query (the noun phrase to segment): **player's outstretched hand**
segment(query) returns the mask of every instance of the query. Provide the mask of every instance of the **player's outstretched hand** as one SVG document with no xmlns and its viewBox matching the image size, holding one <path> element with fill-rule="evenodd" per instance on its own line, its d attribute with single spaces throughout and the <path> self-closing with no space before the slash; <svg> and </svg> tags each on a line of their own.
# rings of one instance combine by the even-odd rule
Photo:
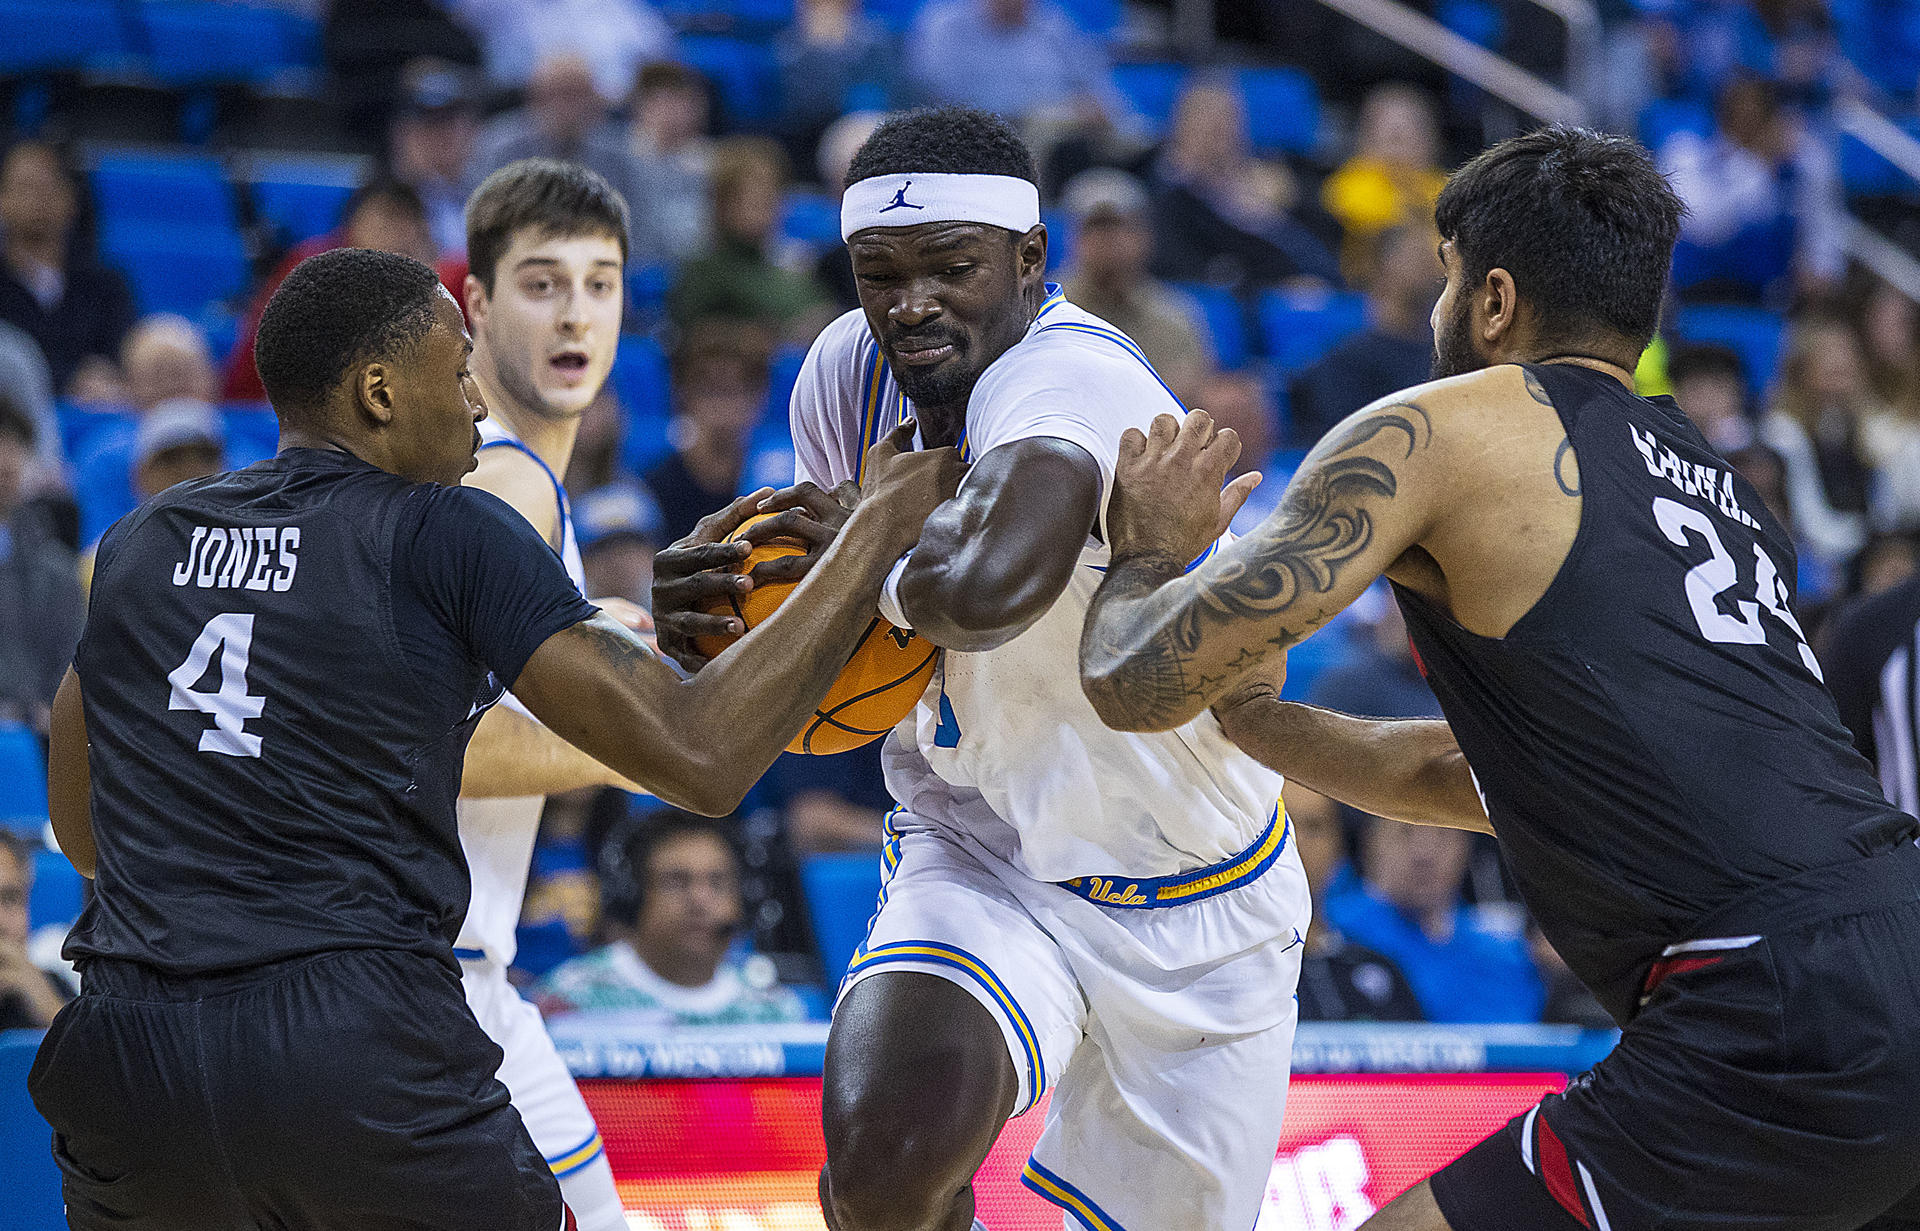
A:
<svg viewBox="0 0 1920 1231">
<path fill-rule="evenodd" d="M 807 547 L 805 554 L 778 557 L 756 563 L 749 575 L 756 585 L 798 581 L 806 575 L 831 546 L 858 500 L 859 488 L 849 480 L 829 492 L 810 482 L 802 482 L 763 499 L 757 507 L 760 513 L 774 515 L 749 527 L 740 537 L 756 546 L 778 539 L 796 540 Z"/>
<path fill-rule="evenodd" d="M 866 482 L 860 491 L 861 504 L 876 502 L 887 510 L 890 522 L 897 523 L 909 547 L 918 540 L 918 534 L 929 514 L 954 496 L 967 468 L 955 447 L 911 450 L 916 423 L 910 418 L 867 451 L 865 462 Z"/>
<path fill-rule="evenodd" d="M 689 671 L 697 671 L 708 659 L 693 647 L 694 637 L 744 633 L 744 624 L 736 617 L 709 614 L 705 609 L 730 594 L 746 593 L 754 582 L 737 570 L 752 548 L 747 541 L 725 541 L 739 526 L 759 512 L 759 504 L 774 493 L 763 487 L 702 518 L 690 534 L 655 555 L 652 604 L 660 651 Z"/>
<path fill-rule="evenodd" d="M 1252 471 L 1225 485 L 1226 475 L 1240 455 L 1240 442 L 1234 430 L 1218 428 L 1206 411 L 1194 410 L 1181 419 L 1165 414 L 1157 416 L 1146 434 L 1130 427 L 1122 436 L 1108 513 L 1114 558 L 1163 555 L 1188 562 L 1203 553 L 1226 529 L 1262 477 Z"/>
</svg>

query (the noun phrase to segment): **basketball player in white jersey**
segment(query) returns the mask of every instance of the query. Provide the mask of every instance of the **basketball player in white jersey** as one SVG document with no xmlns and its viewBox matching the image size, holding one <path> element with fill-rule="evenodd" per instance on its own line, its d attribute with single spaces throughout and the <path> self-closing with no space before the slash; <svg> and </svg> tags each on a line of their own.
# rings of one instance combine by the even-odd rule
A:
<svg viewBox="0 0 1920 1231">
<path fill-rule="evenodd" d="M 474 346 L 470 369 L 490 414 L 478 426 L 482 441 L 476 468 L 464 481 L 501 497 L 530 522 L 561 557 L 577 588 L 585 585 L 567 498 L 562 483 L 582 415 L 610 375 L 621 323 L 627 226 L 626 203 L 600 176 L 582 166 L 546 160 L 526 160 L 509 165 L 484 180 L 467 205 L 469 269 L 463 293 Z M 472 878 L 471 903 L 456 945 L 467 999 L 479 1023 L 505 1052 L 499 1075 L 583 1231 L 625 1231 L 624 1214 L 594 1122 L 534 1008 L 506 981 L 545 795 L 589 785 L 631 785 L 545 729 L 509 695 L 482 720 L 467 751 L 458 829 Z M 616 600 L 594 600 L 626 623 L 639 618 Z"/>
<path fill-rule="evenodd" d="M 900 116 L 879 128 L 855 157 L 841 213 L 863 307 L 829 325 L 808 354 L 790 408 L 799 476 L 825 490 L 791 500 L 832 521 L 831 489 L 858 478 L 862 445 L 912 414 L 925 447 L 957 443 L 973 465 L 956 498 L 936 511 L 885 587 L 880 612 L 943 646 L 942 666 L 914 714 L 890 735 L 882 756 L 897 806 L 886 824 L 881 905 L 840 989 L 825 1065 L 823 1209 L 833 1231 L 965 1231 L 975 1225 L 971 1179 L 1006 1120 L 1051 1094 L 1047 1123 L 1022 1179 L 1073 1224 L 1101 1231 L 1244 1231 L 1255 1222 L 1280 1135 L 1309 892 L 1277 800 L 1281 779 L 1234 748 L 1210 714 L 1174 731 L 1140 737 L 1108 731 L 1079 690 L 1077 650 L 1085 609 L 1106 564 L 1104 509 L 1120 434 L 1182 409 L 1126 335 L 1067 301 L 1044 277 L 1047 245 L 1030 154 L 1005 122 L 981 112 L 950 109 Z M 686 576 L 728 548 L 668 552 L 656 573 L 663 647 L 679 656 L 704 622 L 688 608 L 726 575 Z"/>
</svg>

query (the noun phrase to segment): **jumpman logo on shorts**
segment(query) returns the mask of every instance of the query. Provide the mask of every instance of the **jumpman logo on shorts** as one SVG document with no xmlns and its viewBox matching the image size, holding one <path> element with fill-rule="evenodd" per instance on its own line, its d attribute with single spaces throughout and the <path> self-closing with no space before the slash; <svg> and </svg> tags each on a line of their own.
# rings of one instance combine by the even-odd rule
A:
<svg viewBox="0 0 1920 1231">
<path fill-rule="evenodd" d="M 891 203 L 877 211 L 884 213 L 898 208 L 923 209 L 924 206 L 907 202 L 905 198 L 905 193 L 911 186 L 912 181 L 908 180 L 902 187 L 897 190 Z"/>
</svg>

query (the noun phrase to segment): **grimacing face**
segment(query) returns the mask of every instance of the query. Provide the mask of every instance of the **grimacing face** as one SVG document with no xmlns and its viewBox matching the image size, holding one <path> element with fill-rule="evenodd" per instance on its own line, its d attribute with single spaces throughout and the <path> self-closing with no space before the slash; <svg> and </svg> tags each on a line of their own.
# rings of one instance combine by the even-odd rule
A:
<svg viewBox="0 0 1920 1231">
<path fill-rule="evenodd" d="M 1487 367 L 1487 362 L 1473 346 L 1471 303 L 1473 288 L 1464 287 L 1465 270 L 1452 241 L 1442 242 L 1440 254 L 1446 273 L 1446 284 L 1432 311 L 1431 320 L 1434 342 L 1431 377 L 1437 379 L 1466 374 Z"/>
<path fill-rule="evenodd" d="M 869 228 L 853 235 L 848 242 L 861 305 L 871 331 L 903 392 L 919 407 L 963 408 L 977 379 L 992 362 L 1022 338 L 1030 322 L 1028 311 L 1044 279 L 1046 244 L 1044 225 L 1017 237 L 1003 228 L 967 222 L 942 222 L 902 228 Z"/>
<path fill-rule="evenodd" d="M 603 233 L 560 236 L 529 227 L 517 232 L 497 265 L 492 294 L 471 274 L 466 282 L 466 295 L 476 345 L 475 368 L 518 407 L 546 419 L 574 419 L 584 414 L 610 375 L 619 337 L 623 306 L 623 262 L 619 240 Z"/>
</svg>

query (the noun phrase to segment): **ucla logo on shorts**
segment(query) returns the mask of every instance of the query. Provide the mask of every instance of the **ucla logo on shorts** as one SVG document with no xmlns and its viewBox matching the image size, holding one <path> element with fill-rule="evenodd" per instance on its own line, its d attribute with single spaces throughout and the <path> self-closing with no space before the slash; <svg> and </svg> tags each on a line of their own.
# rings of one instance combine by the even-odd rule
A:
<svg viewBox="0 0 1920 1231">
<path fill-rule="evenodd" d="M 1120 906 L 1134 906 L 1147 904 L 1149 899 L 1140 892 L 1138 884 L 1129 882 L 1119 889 L 1111 878 L 1091 877 L 1087 879 L 1087 897 L 1102 904 Z"/>
</svg>

